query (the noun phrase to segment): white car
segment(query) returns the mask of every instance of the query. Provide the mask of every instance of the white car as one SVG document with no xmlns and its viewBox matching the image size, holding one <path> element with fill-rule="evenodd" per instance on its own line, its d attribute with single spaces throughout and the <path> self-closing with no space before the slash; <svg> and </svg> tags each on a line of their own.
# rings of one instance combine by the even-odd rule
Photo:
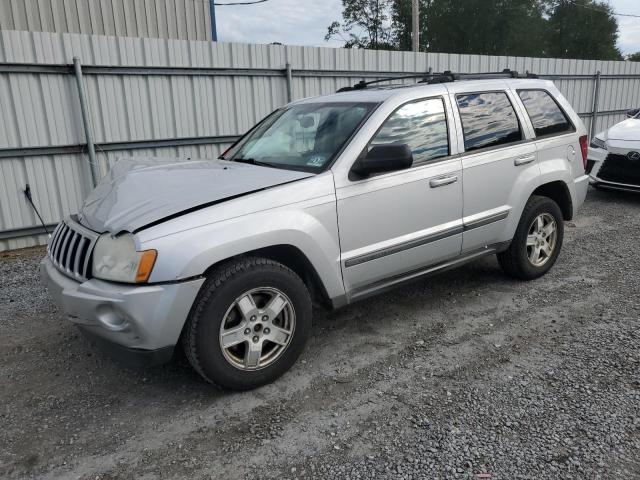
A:
<svg viewBox="0 0 640 480">
<path fill-rule="evenodd" d="M 592 139 L 588 152 L 587 172 L 590 176 L 590 181 L 593 186 L 600 188 L 640 192 L 640 108 L 627 111 L 627 119 L 598 134 Z"/>
</svg>

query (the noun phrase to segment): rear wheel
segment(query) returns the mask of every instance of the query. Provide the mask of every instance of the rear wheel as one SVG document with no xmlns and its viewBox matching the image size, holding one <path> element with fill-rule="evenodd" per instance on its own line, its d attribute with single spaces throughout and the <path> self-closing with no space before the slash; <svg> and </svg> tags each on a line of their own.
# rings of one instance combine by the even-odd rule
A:
<svg viewBox="0 0 640 480">
<path fill-rule="evenodd" d="M 532 196 L 525 207 L 515 234 L 508 249 L 497 255 L 499 263 L 506 273 L 519 279 L 528 280 L 537 278 L 545 274 L 554 264 L 559 254 L 563 241 L 564 227 L 562 214 L 558 205 L 548 197 Z"/>
<path fill-rule="evenodd" d="M 302 352 L 310 331 L 312 310 L 309 293 L 304 283 L 293 271 L 281 264 L 265 258 L 245 258 L 222 266 L 211 274 L 197 299 L 183 334 L 183 348 L 192 366 L 204 379 L 221 387 L 236 390 L 247 390 L 272 381 L 288 370 Z"/>
</svg>

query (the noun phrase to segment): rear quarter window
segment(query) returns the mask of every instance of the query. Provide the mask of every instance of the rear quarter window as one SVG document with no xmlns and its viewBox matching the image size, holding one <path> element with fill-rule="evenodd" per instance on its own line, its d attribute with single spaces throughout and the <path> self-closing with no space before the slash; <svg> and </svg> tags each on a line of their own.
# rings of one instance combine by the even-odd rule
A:
<svg viewBox="0 0 640 480">
<path fill-rule="evenodd" d="M 518 94 L 522 101 L 531 120 L 537 137 L 560 134 L 575 131 L 574 127 L 566 115 L 549 93 L 543 90 L 518 90 Z"/>
<path fill-rule="evenodd" d="M 461 94 L 456 96 L 457 104 L 463 128 L 465 149 L 467 152 L 480 149 L 504 145 L 522 140 L 522 135 L 518 119 L 510 100 L 505 92 L 482 92 Z"/>
</svg>

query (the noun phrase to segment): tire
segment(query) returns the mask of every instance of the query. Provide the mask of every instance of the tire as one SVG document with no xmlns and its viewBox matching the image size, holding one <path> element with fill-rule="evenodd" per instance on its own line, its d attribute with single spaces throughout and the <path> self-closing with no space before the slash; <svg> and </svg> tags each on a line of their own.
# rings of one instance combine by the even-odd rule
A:
<svg viewBox="0 0 640 480">
<path fill-rule="evenodd" d="M 247 257 L 222 265 L 211 273 L 202 288 L 193 306 L 183 332 L 182 343 L 184 351 L 191 365 L 205 380 L 223 389 L 238 390 L 248 390 L 273 381 L 289 370 L 301 353 L 310 333 L 312 317 L 312 304 L 308 290 L 300 278 L 286 266 L 266 258 Z M 273 314 L 280 309 L 274 321 Z"/>
<path fill-rule="evenodd" d="M 498 261 L 504 272 L 513 277 L 523 280 L 532 280 L 540 277 L 549 271 L 556 261 L 561 249 L 564 235 L 564 226 L 562 213 L 557 203 L 547 197 L 534 195 L 530 197 L 525 207 L 514 236 L 508 249 L 497 254 Z M 545 233 L 550 231 L 551 219 L 555 222 L 555 236 L 552 243 L 552 234 L 545 238 L 538 235 L 539 223 L 532 224 L 542 218 Z M 540 244 L 539 257 L 536 257 L 536 250 Z M 529 242 L 539 242 L 532 245 L 527 245 L 529 236 Z M 546 252 L 551 248 L 550 254 Z"/>
</svg>

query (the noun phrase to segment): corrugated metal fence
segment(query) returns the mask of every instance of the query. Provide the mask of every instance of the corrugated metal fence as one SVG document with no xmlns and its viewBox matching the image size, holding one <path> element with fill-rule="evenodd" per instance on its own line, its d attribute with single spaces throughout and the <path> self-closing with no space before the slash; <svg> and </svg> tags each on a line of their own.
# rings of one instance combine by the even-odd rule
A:
<svg viewBox="0 0 640 480">
<path fill-rule="evenodd" d="M 98 171 L 102 173 L 119 157 L 132 155 L 141 156 L 215 157 L 237 136 L 274 109 L 293 99 L 329 93 L 362 79 L 407 73 L 450 70 L 461 72 L 499 71 L 505 68 L 538 73 L 552 78 L 590 127 L 596 132 L 623 119 L 625 109 L 640 106 L 640 63 L 590 61 L 335 49 L 327 48 L 237 44 L 29 32 L 0 31 L 0 250 L 23 247 L 45 242 L 36 217 L 22 192 L 27 183 L 47 225 L 77 210 L 90 188 L 91 179 L 76 85 L 71 64 L 74 57 L 79 57 L 83 65 L 84 85 L 92 134 L 96 145 Z"/>
<path fill-rule="evenodd" d="M 211 40 L 211 31 L 210 0 L 0 0 L 0 30 L 35 31 L 44 32 L 73 33 L 194 40 Z"/>
</svg>

